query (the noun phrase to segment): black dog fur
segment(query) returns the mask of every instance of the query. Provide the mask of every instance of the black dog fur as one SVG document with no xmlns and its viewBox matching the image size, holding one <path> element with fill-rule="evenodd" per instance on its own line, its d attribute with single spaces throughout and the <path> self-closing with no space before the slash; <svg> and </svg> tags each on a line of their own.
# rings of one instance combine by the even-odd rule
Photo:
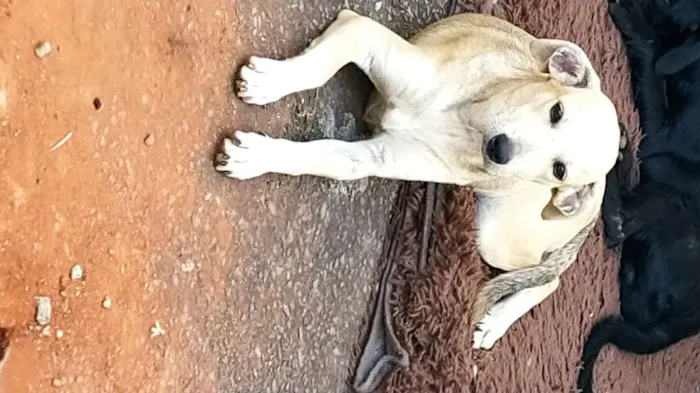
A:
<svg viewBox="0 0 700 393">
<path fill-rule="evenodd" d="M 629 145 L 623 153 L 623 158 L 609 174 L 603 209 L 608 246 L 616 248 L 621 246 L 621 267 L 619 277 L 621 315 L 608 317 L 598 321 L 589 334 L 583 350 L 583 367 L 578 378 L 578 388 L 585 393 L 592 393 L 594 365 L 599 353 L 606 344 L 612 344 L 625 351 L 637 354 L 652 354 L 700 332 L 700 60 L 700 0 L 622 0 L 609 5 L 609 12 L 626 45 L 636 106 L 639 112 L 643 136 L 639 151 L 639 182 L 633 189 L 630 175 L 634 160 Z"/>
</svg>

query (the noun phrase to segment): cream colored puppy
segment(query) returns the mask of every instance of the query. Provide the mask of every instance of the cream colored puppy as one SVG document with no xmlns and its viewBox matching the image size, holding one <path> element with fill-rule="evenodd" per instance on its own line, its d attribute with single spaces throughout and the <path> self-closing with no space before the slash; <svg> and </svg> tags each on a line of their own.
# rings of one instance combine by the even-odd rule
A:
<svg viewBox="0 0 700 393">
<path fill-rule="evenodd" d="M 474 314 L 480 322 L 474 337 L 476 347 L 490 348 L 514 321 L 556 289 L 559 275 L 573 261 L 599 211 L 606 175 L 614 164 L 618 151 L 619 134 L 616 111 L 610 100 L 601 92 L 600 81 L 583 50 L 571 42 L 536 38 L 503 20 L 481 14 L 462 14 L 437 22 L 407 41 L 371 19 L 343 9 L 333 23 L 302 54 L 282 61 L 254 56 L 241 68 L 236 94 L 249 104 L 265 105 L 293 93 L 322 86 L 342 67 L 352 62 L 367 74 L 376 88 L 366 110 L 366 120 L 376 129 L 374 138 L 353 143 L 335 140 L 296 142 L 241 131 L 223 142 L 222 153 L 217 158 L 217 170 L 232 178 L 248 179 L 270 172 L 293 175 L 315 175 L 341 180 L 352 180 L 370 176 L 471 186 L 479 193 L 479 241 L 481 256 L 491 265 L 510 271 L 487 283 L 476 302 Z"/>
</svg>

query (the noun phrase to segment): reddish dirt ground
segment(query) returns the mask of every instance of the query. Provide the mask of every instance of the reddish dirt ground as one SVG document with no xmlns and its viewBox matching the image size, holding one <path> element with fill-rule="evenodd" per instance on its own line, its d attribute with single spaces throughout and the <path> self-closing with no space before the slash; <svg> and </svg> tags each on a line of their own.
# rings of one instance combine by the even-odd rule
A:
<svg viewBox="0 0 700 393">
<path fill-rule="evenodd" d="M 356 70 L 345 70 L 325 88 L 292 96 L 267 108 L 249 108 L 233 98 L 230 81 L 241 61 L 253 52 L 282 57 L 300 51 L 348 0 L 294 2 L 214 0 L 187 1 L 125 0 L 121 2 L 0 0 L 0 325 L 12 329 L 11 349 L 0 376 L 0 388 L 5 392 L 190 392 L 343 391 L 376 278 L 375 269 L 396 184 L 380 180 L 340 183 L 320 179 L 268 176 L 247 182 L 234 182 L 215 173 L 211 162 L 218 140 L 236 127 L 295 137 L 355 138 L 363 131 L 358 119 L 370 85 Z M 427 2 L 411 10 L 402 2 L 358 2 L 348 4 L 406 34 L 445 14 L 443 9 L 431 10 Z M 36 296 L 50 297 L 53 311 L 49 327 L 39 327 L 35 321 Z M 33 48 L 42 41 L 49 41 L 53 50 L 41 59 Z M 81 280 L 70 280 L 69 271 L 77 264 L 86 272 Z M 150 337 L 156 320 L 164 330 L 164 335 Z M 102 307 L 107 296 L 112 307 Z"/>
</svg>

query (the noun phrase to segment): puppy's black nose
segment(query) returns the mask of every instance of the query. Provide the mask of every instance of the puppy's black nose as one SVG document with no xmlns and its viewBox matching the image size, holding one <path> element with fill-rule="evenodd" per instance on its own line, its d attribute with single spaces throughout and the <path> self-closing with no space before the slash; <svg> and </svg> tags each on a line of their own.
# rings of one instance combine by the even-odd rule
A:
<svg viewBox="0 0 700 393">
<path fill-rule="evenodd" d="M 504 134 L 500 134 L 488 140 L 486 147 L 486 153 L 489 159 L 493 162 L 497 164 L 503 165 L 508 163 L 511 159 L 512 153 L 512 144 L 509 138 Z"/>
</svg>

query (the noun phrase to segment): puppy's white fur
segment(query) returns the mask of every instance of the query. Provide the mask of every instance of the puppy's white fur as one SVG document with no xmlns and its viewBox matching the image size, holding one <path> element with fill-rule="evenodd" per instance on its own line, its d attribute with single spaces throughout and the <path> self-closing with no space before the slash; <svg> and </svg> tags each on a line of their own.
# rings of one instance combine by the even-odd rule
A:
<svg viewBox="0 0 700 393">
<path fill-rule="evenodd" d="M 615 107 L 601 91 L 600 80 L 582 49 L 567 41 L 539 39 L 500 19 L 478 14 L 456 15 L 430 26 L 407 41 L 373 20 L 344 9 L 333 23 L 301 55 L 284 60 L 253 57 L 241 69 L 237 87 L 238 95 L 247 103 L 259 105 L 269 104 L 287 95 L 323 85 L 342 67 L 352 62 L 367 74 L 377 89 L 368 103 L 365 119 L 376 129 L 374 138 L 357 142 L 322 140 L 301 143 L 241 131 L 235 132 L 235 140 L 225 140 L 217 169 L 235 179 L 249 179 L 271 172 L 293 175 L 313 175 L 348 181 L 369 176 L 472 186 L 479 194 L 479 250 L 486 263 L 510 272 L 544 263 L 543 256 L 568 244 L 598 216 L 606 177 L 618 154 L 619 132 Z M 519 288 L 519 292 L 496 304 L 491 313 L 485 316 L 475 334 L 475 347 L 490 348 L 511 324 L 554 291 L 559 283 L 557 277 L 539 286 Z M 488 140 L 502 134 L 511 142 L 512 159 L 504 164 L 494 163 L 484 151 Z M 553 124 L 549 114 L 556 103 L 563 105 L 563 119 Z M 561 179 L 554 176 L 554 162 L 564 164 L 567 174 Z M 580 245 L 576 245 L 572 256 L 560 257 L 564 269 L 575 257 Z M 488 295 L 495 301 L 508 294 L 501 293 Z"/>
</svg>

